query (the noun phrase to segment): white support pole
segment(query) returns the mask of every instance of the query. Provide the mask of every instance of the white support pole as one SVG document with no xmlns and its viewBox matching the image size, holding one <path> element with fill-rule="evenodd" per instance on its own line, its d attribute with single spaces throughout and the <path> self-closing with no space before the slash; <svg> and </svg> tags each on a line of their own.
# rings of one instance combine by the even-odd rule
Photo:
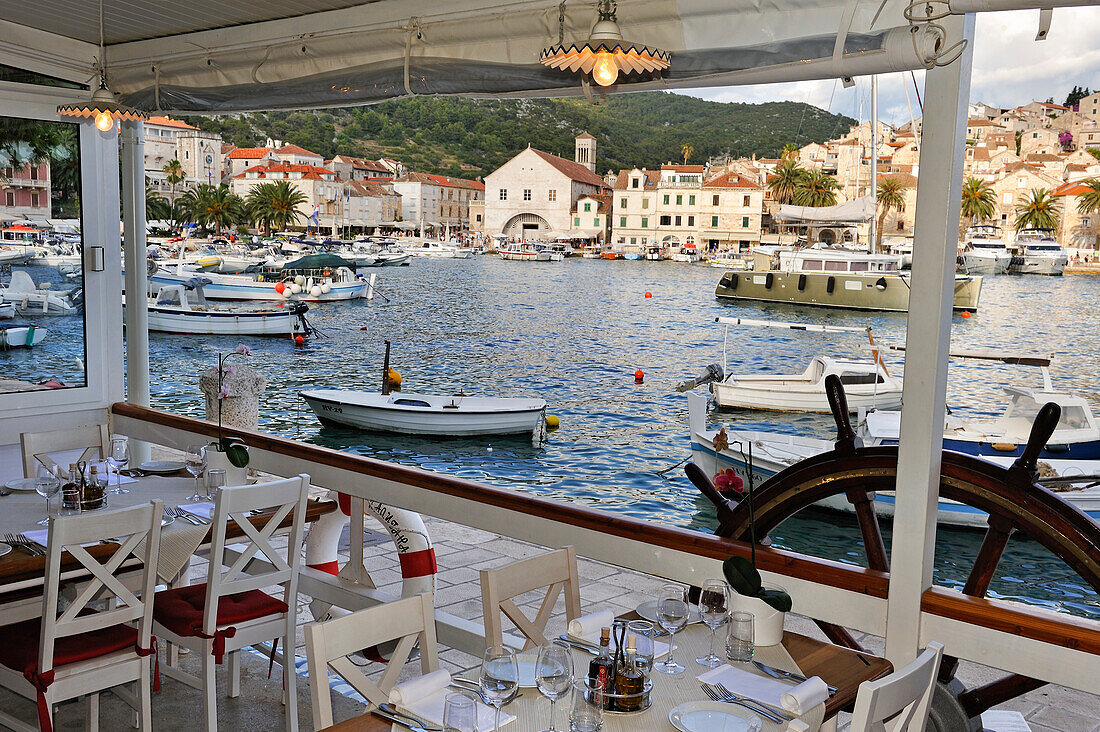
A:
<svg viewBox="0 0 1100 732">
<path fill-rule="evenodd" d="M 147 248 L 146 243 L 145 176 L 143 153 L 143 125 L 141 121 L 125 121 L 121 127 L 122 200 L 123 207 L 125 289 L 128 297 L 125 312 L 127 401 L 144 406 L 150 406 L 148 316 L 148 279 L 146 271 Z M 150 460 L 150 449 L 148 443 L 136 441 L 131 446 L 131 462 L 136 465 Z"/>
<path fill-rule="evenodd" d="M 877 170 L 879 141 L 878 132 L 877 87 L 877 77 L 872 74 L 870 83 L 871 129 L 870 191 L 874 213 L 870 222 L 870 245 L 869 250 L 873 253 L 877 253 L 877 244 L 878 240 L 877 223 L 878 214 L 877 203 Z"/>
<path fill-rule="evenodd" d="M 917 195 L 913 272 L 907 325 L 905 377 L 897 479 L 896 514 L 893 526 L 885 655 L 897 668 L 915 658 L 920 641 L 922 595 L 930 586 L 936 535 L 937 511 L 951 323 L 966 122 L 974 41 L 974 15 L 945 18 L 939 22 L 947 29 L 947 46 L 964 37 L 968 43 L 961 57 L 949 66 L 930 69 L 927 74 L 920 184 Z"/>
</svg>

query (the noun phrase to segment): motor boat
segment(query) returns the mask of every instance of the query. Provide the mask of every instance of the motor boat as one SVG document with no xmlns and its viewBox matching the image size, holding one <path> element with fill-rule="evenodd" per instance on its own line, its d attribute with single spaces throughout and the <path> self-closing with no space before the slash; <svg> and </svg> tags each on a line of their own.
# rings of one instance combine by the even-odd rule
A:
<svg viewBox="0 0 1100 732">
<path fill-rule="evenodd" d="M 79 312 L 83 293 L 81 287 L 68 290 L 53 290 L 48 286 L 38 287 L 28 273 L 22 270 L 12 272 L 9 282 L 0 288 L 0 300 L 13 304 L 21 312 L 32 312 L 40 314 L 61 315 Z"/>
<path fill-rule="evenodd" d="M 668 258 L 666 251 L 663 246 L 654 244 L 646 247 L 644 258 L 648 261 L 661 261 Z"/>
<path fill-rule="evenodd" d="M 436 437 L 460 437 L 533 433 L 544 423 L 545 401 L 531 398 L 496 398 L 459 395 L 450 396 L 405 392 L 385 394 L 367 391 L 320 389 L 299 392 L 323 425 L 352 427 L 364 430 Z"/>
<path fill-rule="evenodd" d="M 675 252 L 671 256 L 672 261 L 679 262 L 693 263 L 700 260 L 700 255 L 698 250 L 692 243 L 681 247 Z"/>
<path fill-rule="evenodd" d="M 281 337 L 294 339 L 298 336 L 309 337 L 314 333 L 305 316 L 309 308 L 304 302 L 293 302 L 280 309 L 249 310 L 238 307 L 216 307 L 209 304 L 205 298 L 204 289 L 209 280 L 204 277 L 195 277 L 188 282 L 161 287 L 156 298 L 150 300 L 148 307 L 148 327 L 150 332 L 181 334 Z"/>
<path fill-rule="evenodd" d="M 15 303 L 0 300 L 0 319 L 14 319 L 16 312 Z"/>
<path fill-rule="evenodd" d="M 965 273 L 972 275 L 991 275 L 1002 274 L 1006 272 L 1012 259 L 1012 255 L 1001 238 L 999 227 L 986 224 L 975 224 L 967 229 L 963 248 L 960 254 L 962 269 Z"/>
<path fill-rule="evenodd" d="M 6 350 L 14 348 L 29 348 L 37 345 L 47 336 L 47 330 L 33 325 L 14 324 L 10 325 L 0 326 L 0 350 Z"/>
<path fill-rule="evenodd" d="M 524 261 L 535 261 L 540 251 L 533 244 L 525 243 L 518 243 L 502 242 L 498 247 L 497 252 L 501 258 L 505 260 Z"/>
<path fill-rule="evenodd" d="M 1057 242 L 1052 229 L 1029 228 L 1019 231 L 1016 240 L 1016 253 L 1013 257 L 1008 269 L 1009 274 L 1032 274 L 1061 276 L 1068 262 L 1068 254 Z"/>
<path fill-rule="evenodd" d="M 453 244 L 445 242 L 430 240 L 424 240 L 418 245 L 407 246 L 407 250 L 411 255 L 419 257 L 426 257 L 456 259 L 464 259 L 472 256 L 472 251 L 468 248 L 463 248 Z"/>
</svg>

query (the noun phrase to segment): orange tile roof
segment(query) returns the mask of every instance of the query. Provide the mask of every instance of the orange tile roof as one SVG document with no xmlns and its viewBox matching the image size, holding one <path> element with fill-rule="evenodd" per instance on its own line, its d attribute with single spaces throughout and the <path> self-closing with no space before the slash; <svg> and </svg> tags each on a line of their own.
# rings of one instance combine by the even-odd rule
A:
<svg viewBox="0 0 1100 732">
<path fill-rule="evenodd" d="M 1092 189 L 1085 185 L 1085 181 L 1066 182 L 1052 192 L 1052 196 L 1059 196 L 1080 195 Z"/>
<path fill-rule="evenodd" d="M 321 155 L 314 153 L 296 145 L 289 144 L 275 150 L 276 154 L 291 154 L 313 156 L 313 157 L 324 158 Z"/>
<path fill-rule="evenodd" d="M 235 148 L 227 155 L 231 159 L 261 159 L 273 152 L 272 148 L 261 147 L 263 148 Z"/>
<path fill-rule="evenodd" d="M 704 188 L 730 188 L 753 189 L 758 190 L 763 187 L 751 180 L 734 173 L 727 173 L 707 181 L 703 185 Z"/>
<path fill-rule="evenodd" d="M 147 124 L 151 124 L 186 129 L 197 129 L 197 128 L 179 120 L 174 120 L 166 116 L 152 116 L 147 120 Z"/>
<path fill-rule="evenodd" d="M 705 172 L 705 166 L 701 165 L 683 165 L 667 164 L 662 166 L 660 169 L 682 173 L 701 173 Z"/>
<path fill-rule="evenodd" d="M 585 165 L 556 156 L 537 149 L 531 148 L 533 152 L 560 172 L 572 180 L 593 185 L 602 190 L 608 188 L 604 179 L 588 169 Z"/>
<path fill-rule="evenodd" d="M 638 190 L 629 188 L 629 178 L 632 171 L 624 169 L 617 175 L 614 190 Z M 643 188 L 650 190 L 655 189 L 659 178 L 659 171 L 641 171 L 644 177 Z"/>
<path fill-rule="evenodd" d="M 916 188 L 918 181 L 918 179 L 910 174 L 899 172 L 880 174 L 877 181 L 881 182 L 888 178 L 894 179 L 907 188 Z"/>
<path fill-rule="evenodd" d="M 246 169 L 245 172 L 274 173 L 301 173 L 314 176 L 314 179 L 319 179 L 321 175 L 336 175 L 334 172 L 325 168 L 311 165 L 301 164 L 292 164 L 274 163 L 276 164 L 252 166 Z M 239 175 L 235 177 L 243 177 Z"/>
</svg>

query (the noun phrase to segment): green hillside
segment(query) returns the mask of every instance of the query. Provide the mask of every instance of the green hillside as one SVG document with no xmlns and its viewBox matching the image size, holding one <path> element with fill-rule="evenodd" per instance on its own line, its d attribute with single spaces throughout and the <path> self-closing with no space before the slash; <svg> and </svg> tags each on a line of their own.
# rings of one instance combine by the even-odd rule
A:
<svg viewBox="0 0 1100 732">
<path fill-rule="evenodd" d="M 339 153 L 373 158 L 386 157 L 402 160 L 416 170 L 469 177 L 487 174 L 528 145 L 572 159 L 574 135 L 585 130 L 597 137 L 598 172 L 638 166 L 650 168 L 681 159 L 682 144 L 693 147 L 692 163 L 729 155 L 775 157 L 784 144 L 826 140 L 844 132 L 855 121 L 799 102 L 775 102 L 759 104 L 719 103 L 671 93 L 652 92 L 611 96 L 597 106 L 580 99 L 475 100 L 452 97 L 402 99 L 373 106 L 302 112 L 277 112 L 218 118 L 187 118 L 190 123 L 221 134 L 226 141 L 241 146 L 260 146 L 268 136 L 298 145 L 328 157 Z"/>
</svg>

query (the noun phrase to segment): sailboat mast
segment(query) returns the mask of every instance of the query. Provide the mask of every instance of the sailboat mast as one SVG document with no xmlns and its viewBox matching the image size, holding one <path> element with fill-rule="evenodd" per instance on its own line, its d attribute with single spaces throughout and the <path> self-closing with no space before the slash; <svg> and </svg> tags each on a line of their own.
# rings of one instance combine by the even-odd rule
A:
<svg viewBox="0 0 1100 732">
<path fill-rule="evenodd" d="M 872 75 L 871 80 L 871 176 L 870 194 L 872 199 L 873 214 L 870 224 L 870 234 L 869 251 L 875 253 L 877 237 L 877 170 L 878 148 L 877 86 L 876 76 Z"/>
</svg>

